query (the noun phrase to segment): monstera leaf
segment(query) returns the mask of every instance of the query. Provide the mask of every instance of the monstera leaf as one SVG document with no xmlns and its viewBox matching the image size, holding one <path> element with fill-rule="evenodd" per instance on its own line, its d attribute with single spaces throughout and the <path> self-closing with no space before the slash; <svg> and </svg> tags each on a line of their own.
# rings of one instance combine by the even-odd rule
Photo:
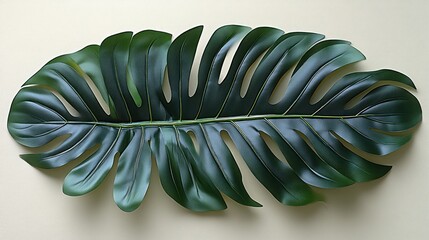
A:
<svg viewBox="0 0 429 240">
<path fill-rule="evenodd" d="M 364 56 L 345 40 L 324 40 L 321 34 L 301 32 L 285 33 L 278 29 L 267 27 L 252 29 L 242 26 L 230 25 L 219 28 L 210 38 L 199 62 L 195 91 L 190 91 L 191 71 L 202 30 L 201 26 L 188 30 L 171 42 L 172 35 L 163 32 L 148 30 L 137 33 L 125 32 L 108 37 L 99 45 L 90 45 L 75 53 L 64 55 L 50 61 L 24 84 L 13 101 L 8 121 L 9 132 L 18 143 L 36 149 L 33 153 L 20 156 L 31 165 L 41 168 L 54 168 L 59 167 L 81 156 L 88 156 L 65 177 L 63 192 L 69 195 L 82 195 L 96 188 L 117 163 L 113 196 L 118 206 L 125 211 L 132 211 L 140 205 L 148 187 L 154 157 L 161 183 L 167 194 L 184 207 L 196 211 L 220 210 L 227 208 L 221 193 L 243 205 L 260 206 L 245 190 L 240 170 L 225 138 L 230 138 L 254 175 L 279 202 L 289 205 L 303 205 L 322 199 L 312 188 L 337 188 L 378 178 L 386 174 L 391 167 L 367 161 L 359 151 L 377 155 L 386 155 L 396 150 L 411 139 L 411 129 L 421 121 L 421 109 L 417 99 L 404 88 L 415 86 L 408 77 L 398 72 L 386 69 L 367 72 L 354 72 L 341 77 L 318 101 L 314 100 L 315 92 L 330 74 L 347 65 L 363 60 Z M 278 101 L 273 102 L 272 97 L 277 85 L 288 73 L 292 73 L 287 87 Z M 238 42 L 238 47 L 229 66 L 224 65 L 227 52 Z M 166 98 L 163 89 L 164 76 L 167 74 L 172 97 Z M 285 157 L 286 161 L 274 153 L 271 145 L 275 145 Z M 37 152 L 37 148 L 48 144 L 51 148 Z M 220 77 L 224 67 L 228 69 L 225 77 Z M 250 82 L 244 81 L 250 73 Z"/>
</svg>

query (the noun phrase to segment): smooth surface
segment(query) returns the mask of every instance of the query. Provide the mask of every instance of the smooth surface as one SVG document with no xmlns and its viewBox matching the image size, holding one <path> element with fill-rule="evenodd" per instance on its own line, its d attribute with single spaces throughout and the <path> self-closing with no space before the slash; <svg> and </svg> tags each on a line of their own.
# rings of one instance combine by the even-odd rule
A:
<svg viewBox="0 0 429 240">
<path fill-rule="evenodd" d="M 138 1 L 119 2 L 113 1 L 44 1 L 32 2 L 0 0 L 0 74 L 4 88 L 0 103 L 1 145 L 2 159 L 0 163 L 0 239 L 199 239 L 251 239 L 270 238 L 313 239 L 426 239 L 429 232 L 427 226 L 429 219 L 427 172 L 429 164 L 425 158 L 428 154 L 425 136 L 429 133 L 424 120 L 411 143 L 401 150 L 383 161 L 393 164 L 393 169 L 387 176 L 379 180 L 342 189 L 324 191 L 327 203 L 318 203 L 303 207 L 287 207 L 280 204 L 257 182 L 243 162 L 239 162 L 250 195 L 264 205 L 263 209 L 243 207 L 231 201 L 227 201 L 229 208 L 224 212 L 197 214 L 185 210 L 172 201 L 162 190 L 157 173 L 153 174 L 146 199 L 138 210 L 130 214 L 122 212 L 112 201 L 113 175 L 98 189 L 87 195 L 75 198 L 66 196 L 61 192 L 62 180 L 71 166 L 49 171 L 32 168 L 17 156 L 26 150 L 17 145 L 8 134 L 6 128 L 6 119 L 12 99 L 22 84 L 44 64 L 55 56 L 77 50 L 91 43 L 99 43 L 107 36 L 118 32 L 130 30 L 136 32 L 150 28 L 178 34 L 193 26 L 201 24 L 206 25 L 205 36 L 220 25 L 235 23 L 256 27 L 263 25 L 275 26 L 287 31 L 310 31 L 323 33 L 329 38 L 348 39 L 367 56 L 368 60 L 358 64 L 359 68 L 366 70 L 390 68 L 403 72 L 412 78 L 418 89 L 416 95 L 421 103 L 425 120 L 428 103 L 427 62 L 425 58 L 429 52 L 428 33 L 426 22 L 429 4 L 424 1 L 359 1 L 344 3 L 340 1 L 266 1 L 260 2 L 218 0 L 213 5 L 198 1 L 181 1 L 142 3 Z"/>
</svg>

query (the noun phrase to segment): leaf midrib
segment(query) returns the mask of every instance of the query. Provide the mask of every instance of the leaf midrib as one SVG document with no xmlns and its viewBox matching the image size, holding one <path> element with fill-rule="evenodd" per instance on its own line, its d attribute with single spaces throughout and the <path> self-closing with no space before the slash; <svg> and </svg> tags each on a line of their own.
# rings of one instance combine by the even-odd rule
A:
<svg viewBox="0 0 429 240">
<path fill-rule="evenodd" d="M 189 125 L 205 124 L 209 123 L 232 122 L 247 121 L 269 119 L 298 119 L 302 118 L 311 119 L 338 119 L 365 118 L 374 116 L 378 116 L 378 114 L 354 115 L 346 115 L 342 116 L 338 115 L 285 115 L 270 114 L 266 115 L 242 116 L 223 117 L 217 118 L 208 118 L 185 120 L 171 120 L 149 121 L 141 121 L 129 123 L 104 122 L 84 121 L 47 121 L 31 124 L 78 124 L 82 125 L 83 124 L 103 126 L 121 128 L 150 127 L 176 126 Z"/>
</svg>

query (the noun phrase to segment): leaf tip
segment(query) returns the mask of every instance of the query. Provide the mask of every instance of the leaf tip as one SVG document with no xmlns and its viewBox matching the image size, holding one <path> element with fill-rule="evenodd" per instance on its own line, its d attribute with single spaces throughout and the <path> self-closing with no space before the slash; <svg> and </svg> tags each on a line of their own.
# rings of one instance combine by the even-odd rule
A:
<svg viewBox="0 0 429 240">
<path fill-rule="evenodd" d="M 129 204 L 128 202 L 128 204 L 126 203 L 116 202 L 116 204 L 121 210 L 125 212 L 130 213 L 136 210 L 140 205 L 140 203 Z"/>
</svg>

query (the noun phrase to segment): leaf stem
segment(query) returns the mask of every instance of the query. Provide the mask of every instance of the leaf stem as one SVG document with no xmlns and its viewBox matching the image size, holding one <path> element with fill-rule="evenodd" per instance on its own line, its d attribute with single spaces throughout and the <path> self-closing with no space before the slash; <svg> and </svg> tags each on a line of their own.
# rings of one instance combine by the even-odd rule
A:
<svg viewBox="0 0 429 240">
<path fill-rule="evenodd" d="M 185 120 L 172 120 L 168 121 L 164 120 L 154 121 L 143 121 L 128 123 L 101 122 L 79 121 L 69 121 L 65 122 L 61 121 L 49 121 L 38 123 L 41 124 L 85 124 L 103 126 L 122 128 L 149 127 L 176 126 L 202 124 L 223 122 L 227 122 L 234 121 L 232 122 L 266 119 L 285 119 L 296 118 L 319 119 L 339 119 L 356 118 L 369 117 L 365 115 L 354 116 L 356 115 L 344 116 L 338 116 L 308 115 L 254 115 L 252 116 L 234 116 L 230 117 L 208 118 Z"/>
</svg>

